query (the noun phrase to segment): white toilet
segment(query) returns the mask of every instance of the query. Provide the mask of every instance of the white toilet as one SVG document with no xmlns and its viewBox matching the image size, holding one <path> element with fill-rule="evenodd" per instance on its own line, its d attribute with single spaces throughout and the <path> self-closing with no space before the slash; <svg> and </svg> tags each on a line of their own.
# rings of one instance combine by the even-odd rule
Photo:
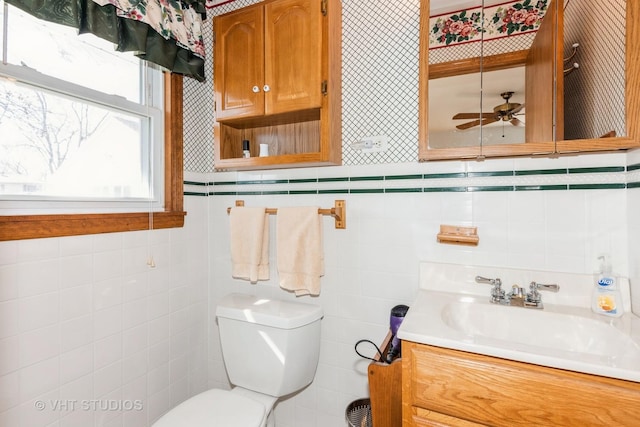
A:
<svg viewBox="0 0 640 427">
<path fill-rule="evenodd" d="M 229 379 L 234 388 L 230 390 L 211 389 L 186 400 L 161 417 L 152 427 L 262 427 L 275 425 L 270 414 L 277 399 L 300 390 L 312 382 L 318 363 L 320 343 L 320 321 L 323 315 L 322 308 L 311 304 L 260 298 L 254 296 L 234 293 L 224 297 L 217 306 L 216 314 L 218 321 L 223 358 Z"/>
</svg>

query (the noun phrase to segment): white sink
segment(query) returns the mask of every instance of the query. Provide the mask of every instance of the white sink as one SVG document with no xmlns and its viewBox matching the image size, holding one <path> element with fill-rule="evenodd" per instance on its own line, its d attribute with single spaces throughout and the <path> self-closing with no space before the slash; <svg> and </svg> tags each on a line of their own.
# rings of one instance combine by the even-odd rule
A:
<svg viewBox="0 0 640 427">
<path fill-rule="evenodd" d="M 498 306 L 468 299 L 466 302 L 451 302 L 444 305 L 441 312 L 442 319 L 446 325 L 470 337 L 484 337 L 505 342 L 547 349 L 615 358 L 621 355 L 640 357 L 640 349 L 627 333 L 622 332 L 607 321 L 585 317 L 577 314 L 561 313 L 531 309 Z"/>
<path fill-rule="evenodd" d="M 439 276 L 434 290 L 425 285 L 420 291 L 403 322 L 398 333 L 400 339 L 558 368 L 640 382 L 640 318 L 627 312 L 621 318 L 611 318 L 595 314 L 588 307 L 546 303 L 543 310 L 527 308 L 496 305 L 489 302 L 490 287 L 467 283 L 443 283 L 447 280 Z M 458 274 L 456 280 L 464 281 Z M 560 294 L 564 289 L 561 283 Z M 569 284 L 567 292 L 572 291 Z"/>
</svg>

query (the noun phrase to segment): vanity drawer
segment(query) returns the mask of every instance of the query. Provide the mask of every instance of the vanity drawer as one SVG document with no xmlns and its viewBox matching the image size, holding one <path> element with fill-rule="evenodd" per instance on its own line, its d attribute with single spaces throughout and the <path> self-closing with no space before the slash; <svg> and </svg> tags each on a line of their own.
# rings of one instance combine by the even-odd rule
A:
<svg viewBox="0 0 640 427">
<path fill-rule="evenodd" d="M 412 419 L 414 424 L 413 425 L 417 427 L 483 427 L 483 425 L 453 417 L 451 416 L 428 410 L 418 407 L 411 408 L 414 412 Z"/>
<path fill-rule="evenodd" d="M 412 407 L 417 407 L 474 423 L 496 426 L 535 425 L 590 426 L 634 425 L 640 417 L 640 384 L 632 382 L 584 374 L 425 345 L 404 341 L 403 346 L 403 418 L 406 425 L 464 425 L 460 424 L 421 424 L 410 421 L 416 414 Z"/>
</svg>

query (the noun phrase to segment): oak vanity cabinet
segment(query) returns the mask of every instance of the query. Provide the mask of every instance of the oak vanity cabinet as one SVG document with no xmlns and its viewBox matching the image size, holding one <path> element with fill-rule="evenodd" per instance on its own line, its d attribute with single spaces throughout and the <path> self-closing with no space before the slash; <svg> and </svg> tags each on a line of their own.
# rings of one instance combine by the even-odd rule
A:
<svg viewBox="0 0 640 427">
<path fill-rule="evenodd" d="M 637 426 L 640 419 L 640 383 L 585 374 L 426 345 L 403 341 L 402 377 L 403 427 L 450 426 L 497 426 L 501 427 L 526 426 Z"/>
<path fill-rule="evenodd" d="M 214 18 L 215 37 L 214 78 L 216 105 L 215 144 L 215 169 L 251 169 L 277 167 L 313 166 L 325 164 L 341 164 L 341 13 L 339 0 L 268 0 Z M 250 140 L 250 158 L 243 158 L 242 140 Z M 268 144 L 269 157 L 258 157 L 260 144 Z"/>
</svg>

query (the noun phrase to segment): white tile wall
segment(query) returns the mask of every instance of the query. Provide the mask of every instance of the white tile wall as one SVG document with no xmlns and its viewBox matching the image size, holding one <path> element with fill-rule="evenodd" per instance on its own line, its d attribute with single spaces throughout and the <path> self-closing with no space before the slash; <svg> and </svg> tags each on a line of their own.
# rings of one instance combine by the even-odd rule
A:
<svg viewBox="0 0 640 427">
<path fill-rule="evenodd" d="M 316 298 L 304 297 L 300 300 L 322 305 L 324 309 L 320 362 L 314 383 L 299 394 L 279 404 L 276 413 L 279 427 L 308 427 L 345 426 L 344 411 L 349 402 L 368 395 L 366 370 L 367 362 L 355 354 L 354 345 L 361 337 L 380 342 L 388 328 L 389 310 L 396 304 L 411 304 L 418 288 L 418 261 L 434 261 L 578 273 L 592 273 L 597 255 L 604 252 L 610 253 L 617 271 L 623 275 L 630 275 L 631 256 L 638 260 L 638 251 L 630 248 L 633 235 L 640 239 L 640 227 L 632 214 L 640 207 L 640 190 L 570 190 L 566 191 L 525 191 L 450 193 L 424 193 L 261 196 L 215 196 L 209 198 L 210 220 L 210 311 L 209 378 L 211 387 L 229 387 L 223 366 L 214 315 L 216 302 L 222 295 L 234 291 L 288 299 L 296 299 L 278 287 L 275 260 L 277 256 L 273 239 L 271 243 L 271 280 L 254 285 L 231 278 L 230 268 L 227 206 L 233 206 L 235 199 L 242 198 L 248 206 L 317 205 L 330 208 L 337 197 L 347 200 L 347 230 L 336 230 L 330 217 L 324 219 L 326 273 L 322 280 L 322 294 Z M 391 175 L 404 173 L 447 172 L 476 169 L 493 171 L 513 168 L 513 160 L 487 161 L 480 163 L 448 162 L 424 165 L 412 164 L 316 168 L 296 177 Z M 477 248 L 439 244 L 435 238 L 441 224 L 478 225 L 480 242 Z M 582 160 L 587 166 L 624 164 L 624 158 L 590 156 L 591 161 Z M 213 174 L 213 180 L 228 181 L 253 178 L 256 174 L 238 173 Z M 288 177 L 289 171 L 269 171 L 270 177 Z M 545 160 L 535 160 L 528 168 L 544 168 Z M 275 218 L 271 218 L 271 236 L 275 236 Z M 628 235 L 629 228 L 636 230 Z"/>
<path fill-rule="evenodd" d="M 205 198 L 186 198 L 185 206 L 188 213 L 183 229 L 110 234 L 20 241 L 0 242 L 0 426 L 21 427 L 54 426 L 146 426 L 171 407 L 207 387 L 207 280 L 207 202 Z M 157 267 L 151 270 L 146 263 L 151 253 Z M 137 400 L 141 402 L 140 411 L 126 406 Z M 44 411 L 36 407 L 38 400 L 44 402 Z"/>
<path fill-rule="evenodd" d="M 42 247 L 30 241 L 0 243 L 0 425 L 24 426 L 144 426 L 187 397 L 210 386 L 229 387 L 221 355 L 214 314 L 215 304 L 222 295 L 235 291 L 295 299 L 277 286 L 275 243 L 272 239 L 272 281 L 255 285 L 231 279 L 227 207 L 233 205 L 236 196 L 185 197 L 188 214 L 185 229 L 142 233 L 127 233 L 42 240 Z M 344 426 L 344 410 L 350 401 L 367 395 L 366 361 L 357 356 L 352 346 L 362 337 L 378 341 L 387 333 L 389 309 L 398 303 L 411 304 L 418 288 L 418 262 L 425 260 L 573 272 L 592 272 L 594 257 L 604 250 L 612 254 L 617 271 L 632 277 L 632 287 L 638 280 L 640 226 L 633 215 L 640 207 L 639 190 L 581 191 L 363 194 L 359 195 L 242 196 L 248 205 L 284 206 L 310 204 L 331 207 L 335 198 L 346 198 L 348 209 L 347 230 L 334 230 L 332 219 L 324 218 L 326 269 L 320 297 L 303 299 L 324 306 L 320 362 L 314 383 L 304 391 L 278 404 L 276 414 L 279 427 Z M 328 168 L 299 171 L 269 171 L 269 177 L 345 176 L 384 175 L 471 170 L 477 163 L 448 162 L 428 165 L 415 164 Z M 435 238 L 440 223 L 469 224 L 479 226 L 480 246 L 472 248 L 438 244 Z M 84 411 L 63 405 L 89 399 L 142 400 L 142 411 Z M 228 173 L 193 177 L 197 180 L 236 180 L 240 174 Z M 64 406 L 35 411 L 36 399 Z M 158 266 L 151 271 L 145 263 L 151 251 Z M 482 170 L 499 170 L 502 165 L 485 161 Z M 373 356 L 373 349 L 364 347 L 360 351 Z M 243 180 L 256 176 L 251 173 L 242 173 Z M 116 263 L 115 271 L 110 269 L 108 259 Z M 270 223 L 275 236 L 275 218 Z"/>
<path fill-rule="evenodd" d="M 636 312 L 640 312 L 640 217 L 640 189 L 637 188 L 633 189 L 629 189 L 627 193 L 627 227 L 628 249 L 628 256 L 629 274 L 632 288 L 631 292 L 632 302 Z M 629 152 L 627 162 L 629 165 L 640 164 L 640 148 Z M 638 177 L 637 172 L 634 176 Z"/>
</svg>

